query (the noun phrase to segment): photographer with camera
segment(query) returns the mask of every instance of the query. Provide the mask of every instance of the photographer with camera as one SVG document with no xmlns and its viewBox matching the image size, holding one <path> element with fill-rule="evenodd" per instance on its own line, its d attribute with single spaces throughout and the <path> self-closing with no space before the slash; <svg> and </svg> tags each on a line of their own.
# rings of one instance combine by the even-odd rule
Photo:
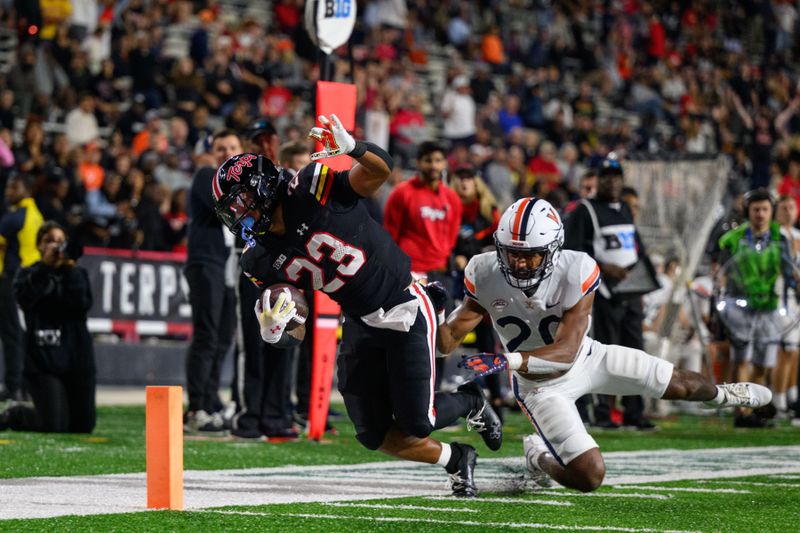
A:
<svg viewBox="0 0 800 533">
<path fill-rule="evenodd" d="M 34 408 L 16 402 L 0 414 L 0 430 L 8 428 L 21 431 L 92 433 L 96 420 L 95 397 L 96 373 L 92 338 L 87 327 L 87 314 L 92 304 L 92 296 L 87 271 L 74 263 L 80 253 L 79 247 L 68 246 L 65 230 L 55 221 L 46 221 L 36 233 L 36 244 L 42 260 L 17 272 L 13 285 L 14 294 L 18 304 L 25 313 L 24 360 L 23 374 L 27 389 L 33 398 Z"/>
</svg>

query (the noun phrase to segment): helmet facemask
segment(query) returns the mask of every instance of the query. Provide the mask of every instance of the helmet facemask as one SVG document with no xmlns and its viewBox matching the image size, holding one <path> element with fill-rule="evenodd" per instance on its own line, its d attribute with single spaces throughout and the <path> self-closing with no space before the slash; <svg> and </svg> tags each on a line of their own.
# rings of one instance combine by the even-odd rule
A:
<svg viewBox="0 0 800 533">
<path fill-rule="evenodd" d="M 554 271 L 554 267 L 563 244 L 563 240 L 554 240 L 546 246 L 533 248 L 504 245 L 496 237 L 495 242 L 500 269 L 506 280 L 511 286 L 528 291 L 536 288 Z M 513 254 L 517 256 L 532 256 L 539 255 L 541 259 L 536 267 L 528 268 L 524 265 L 530 261 L 516 259 L 512 260 L 508 254 Z"/>
<path fill-rule="evenodd" d="M 230 188 L 229 192 L 217 201 L 215 211 L 220 221 L 233 233 L 249 244 L 253 244 L 256 237 L 265 234 L 269 229 L 272 222 L 273 214 L 286 190 L 288 181 L 287 176 L 283 169 L 276 168 L 269 161 L 264 158 L 269 164 L 269 168 L 262 169 L 263 159 L 259 156 L 258 167 L 248 178 Z"/>
</svg>

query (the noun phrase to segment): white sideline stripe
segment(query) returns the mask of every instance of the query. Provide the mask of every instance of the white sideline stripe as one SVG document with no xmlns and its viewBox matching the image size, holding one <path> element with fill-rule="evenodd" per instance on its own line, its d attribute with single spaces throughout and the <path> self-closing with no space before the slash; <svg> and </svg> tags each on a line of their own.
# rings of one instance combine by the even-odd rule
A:
<svg viewBox="0 0 800 533">
<path fill-rule="evenodd" d="M 770 477 L 778 479 L 799 480 L 800 480 L 800 475 L 785 474 L 781 475 L 776 474 L 771 476 Z"/>
<path fill-rule="evenodd" d="M 142 335 L 165 335 L 167 332 L 167 323 L 164 321 L 155 321 L 137 320 L 135 326 L 137 334 Z"/>
<path fill-rule="evenodd" d="M 376 509 L 385 509 L 392 510 L 396 509 L 409 510 L 418 510 L 444 512 L 475 513 L 479 513 L 477 510 L 463 507 L 450 508 L 444 507 L 429 507 L 404 504 L 393 505 L 387 504 L 346 503 L 331 502 L 323 503 L 324 506 L 343 508 L 351 508 L 349 507 Z M 452 498 L 448 499 L 452 502 Z"/>
<path fill-rule="evenodd" d="M 743 485 L 747 485 L 767 487 L 800 488 L 800 483 L 781 483 L 779 482 L 775 483 L 761 482 L 741 481 L 711 480 L 701 480 L 696 483 L 705 484 L 722 484 Z"/>
<path fill-rule="evenodd" d="M 499 497 L 493 498 L 486 498 L 480 497 L 470 501 L 470 503 L 481 503 L 485 502 L 504 503 L 515 503 L 534 504 L 556 506 L 572 506 L 572 502 L 565 502 L 550 500 L 540 500 L 520 498 L 503 498 Z M 452 497 L 441 497 L 431 496 L 424 499 L 435 501 L 452 501 Z M 539 494 L 537 492 L 533 494 Z"/>
<path fill-rule="evenodd" d="M 108 319 L 96 318 L 87 318 L 87 327 L 91 333 L 107 333 L 112 331 L 112 320 Z"/>
<path fill-rule="evenodd" d="M 699 488 L 681 487 L 671 487 L 649 486 L 636 485 L 624 486 L 618 485 L 611 488 L 618 490 L 634 490 L 638 489 L 642 490 L 665 491 L 685 492 L 702 493 L 720 493 L 743 494 L 748 494 L 752 492 L 748 490 L 718 488 L 710 489 Z"/>
<path fill-rule="evenodd" d="M 597 492 L 587 493 L 548 490 L 538 490 L 533 493 L 539 495 L 551 495 L 563 497 L 600 497 L 623 498 L 633 498 L 652 499 L 663 500 L 672 499 L 672 495 L 651 494 L 629 493 Z"/>
<path fill-rule="evenodd" d="M 199 513 L 206 513 L 255 516 L 285 516 L 290 517 L 329 520 L 361 520 L 377 522 L 425 523 L 451 525 L 474 526 L 485 528 L 490 527 L 522 528 L 527 529 L 546 529 L 576 531 L 619 531 L 635 533 L 702 533 L 697 531 L 687 530 L 667 530 L 647 528 L 636 528 L 608 526 L 557 525 L 553 524 L 533 523 L 499 522 L 457 521 L 406 517 L 371 517 L 340 515 L 325 515 L 301 513 L 283 513 L 277 514 L 240 511 L 214 510 L 199 510 L 190 512 Z"/>
</svg>

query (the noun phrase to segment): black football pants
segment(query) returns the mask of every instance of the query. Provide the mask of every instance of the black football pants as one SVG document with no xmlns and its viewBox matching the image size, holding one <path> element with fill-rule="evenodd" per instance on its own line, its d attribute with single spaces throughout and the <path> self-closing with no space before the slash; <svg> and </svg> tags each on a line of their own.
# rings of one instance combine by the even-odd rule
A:
<svg viewBox="0 0 800 533">
<path fill-rule="evenodd" d="M 22 380 L 23 355 L 21 341 L 21 328 L 15 299 L 12 288 L 12 273 L 0 274 L 0 340 L 2 340 L 3 359 L 5 371 L 5 387 L 12 395 L 21 389 Z"/>
<path fill-rule="evenodd" d="M 55 433 L 92 433 L 96 420 L 95 395 L 95 370 L 75 372 L 60 375 L 39 373 L 25 375 L 25 383 L 34 403 L 34 408 L 19 404 L 9 409 L 9 427 L 17 431 L 29 431 Z"/>
<path fill-rule="evenodd" d="M 290 428 L 292 424 L 291 389 L 291 378 L 293 349 L 277 349 L 264 342 L 261 337 L 259 324 L 254 312 L 255 303 L 262 293 L 245 275 L 239 277 L 238 300 L 241 337 L 237 337 L 237 351 L 235 375 L 236 385 L 237 413 L 235 419 L 235 429 L 244 433 L 269 435 Z"/>
<path fill-rule="evenodd" d="M 592 319 L 594 328 L 593 339 L 606 344 L 613 344 L 642 350 L 644 346 L 642 326 L 644 316 L 640 297 L 624 301 L 606 299 L 597 293 L 594 302 Z M 624 409 L 624 424 L 637 424 L 643 419 L 644 401 L 642 396 L 623 396 L 621 402 Z M 606 422 L 610 420 L 610 411 L 615 402 L 615 397 L 607 395 L 597 395 L 597 400 L 595 406 L 595 422 Z"/>
<path fill-rule="evenodd" d="M 428 306 L 420 306 L 416 319 L 409 332 L 404 332 L 367 326 L 357 318 L 345 316 L 342 341 L 338 358 L 338 387 L 356 431 L 356 437 L 363 446 L 376 451 L 381 445 L 388 430 L 394 426 L 409 435 L 420 438 L 428 437 L 432 431 L 448 426 L 476 407 L 476 396 L 459 392 L 452 393 L 434 392 L 436 317 L 422 308 L 433 309 L 428 296 L 421 296 L 428 301 Z"/>
<path fill-rule="evenodd" d="M 187 387 L 189 402 L 188 411 L 204 410 L 209 413 L 218 412 L 222 407 L 219 392 L 221 369 L 225 356 L 232 343 L 235 324 L 235 289 L 225 286 L 225 274 L 222 268 L 203 265 L 191 265 L 186 268 L 185 274 L 190 290 L 189 299 L 192 311 L 193 334 L 187 354 L 186 363 Z"/>
</svg>

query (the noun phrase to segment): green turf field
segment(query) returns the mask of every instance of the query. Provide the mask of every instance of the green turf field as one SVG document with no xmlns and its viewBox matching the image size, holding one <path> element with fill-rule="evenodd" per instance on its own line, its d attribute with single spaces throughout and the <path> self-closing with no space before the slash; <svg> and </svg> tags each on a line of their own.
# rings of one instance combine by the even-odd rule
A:
<svg viewBox="0 0 800 533">
<path fill-rule="evenodd" d="M 608 431 L 593 434 L 605 453 L 657 450 L 697 450 L 682 457 L 703 456 L 705 448 L 765 447 L 764 461 L 772 474 L 692 478 L 675 458 L 675 470 L 684 474 L 669 481 L 647 478 L 647 454 L 610 454 L 607 486 L 588 496 L 560 489 L 537 491 L 521 486 L 503 491 L 483 492 L 478 500 L 462 500 L 421 496 L 397 498 L 364 489 L 358 498 L 341 501 L 235 506 L 178 512 L 154 512 L 0 521 L 1 531 L 84 530 L 106 531 L 195 530 L 200 526 L 209 531 L 245 530 L 272 531 L 473 531 L 533 529 L 575 531 L 798 531 L 800 522 L 800 450 L 795 447 L 784 453 L 775 446 L 800 445 L 800 430 L 783 422 L 771 430 L 733 430 L 730 417 L 681 417 L 660 421 L 660 433 Z M 92 436 L 0 433 L 0 492 L 26 483 L 19 478 L 144 472 L 144 407 L 99 408 L 97 429 Z M 321 443 L 297 442 L 280 444 L 185 441 L 185 470 L 200 471 L 307 465 L 282 481 L 291 485 L 292 479 L 320 475 L 309 465 L 319 465 L 332 481 L 355 491 L 357 483 L 391 484 L 399 473 L 413 470 L 413 475 L 438 480 L 440 472 L 424 465 L 417 469 L 400 468 L 369 478 L 370 469 L 357 476 L 347 468 L 323 467 L 391 460 L 357 445 L 348 422 L 335 423 L 341 433 Z M 507 416 L 504 447 L 496 455 L 486 449 L 476 434 L 463 431 L 437 433 L 439 439 L 472 443 L 480 453 L 478 468 L 506 456 L 505 465 L 516 465 L 522 452 L 521 437 L 530 431 L 529 421 L 516 412 Z M 719 451 L 711 470 L 748 466 L 733 454 L 729 465 Z M 627 476 L 641 470 L 641 479 L 621 484 L 619 474 L 627 463 Z M 493 479 L 505 476 L 503 467 L 492 471 Z M 521 469 L 508 470 L 508 477 L 520 476 Z M 442 494 L 441 487 L 433 482 L 434 493 Z M 216 472 L 204 472 L 212 480 Z"/>
</svg>

